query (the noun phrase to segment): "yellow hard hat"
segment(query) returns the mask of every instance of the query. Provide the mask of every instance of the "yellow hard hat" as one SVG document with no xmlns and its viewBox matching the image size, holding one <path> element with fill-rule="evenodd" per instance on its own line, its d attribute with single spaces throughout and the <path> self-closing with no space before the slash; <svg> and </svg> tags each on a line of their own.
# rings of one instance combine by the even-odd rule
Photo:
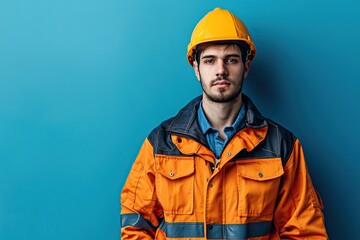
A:
<svg viewBox="0 0 360 240">
<path fill-rule="evenodd" d="M 188 44 L 188 48 L 187 57 L 190 64 L 193 65 L 193 57 L 194 51 L 199 44 L 203 43 L 219 41 L 242 41 L 246 42 L 249 46 L 249 51 L 247 59 L 251 61 L 254 59 L 256 51 L 255 46 L 245 25 L 241 20 L 230 12 L 230 11 L 219 8 L 215 8 L 214 10 L 206 14 L 198 23 L 195 27 L 192 33 L 190 43 Z"/>
</svg>

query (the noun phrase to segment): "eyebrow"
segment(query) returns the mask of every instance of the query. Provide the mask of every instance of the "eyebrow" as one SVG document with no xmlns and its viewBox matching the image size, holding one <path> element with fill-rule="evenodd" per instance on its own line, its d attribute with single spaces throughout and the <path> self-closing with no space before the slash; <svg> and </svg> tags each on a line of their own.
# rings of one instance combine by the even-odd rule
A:
<svg viewBox="0 0 360 240">
<path fill-rule="evenodd" d="M 240 58 L 242 57 L 238 54 L 229 54 L 224 56 L 226 57 L 224 58 L 235 57 Z M 216 56 L 214 55 L 205 55 L 201 57 L 202 59 L 211 58 L 216 58 Z"/>
</svg>

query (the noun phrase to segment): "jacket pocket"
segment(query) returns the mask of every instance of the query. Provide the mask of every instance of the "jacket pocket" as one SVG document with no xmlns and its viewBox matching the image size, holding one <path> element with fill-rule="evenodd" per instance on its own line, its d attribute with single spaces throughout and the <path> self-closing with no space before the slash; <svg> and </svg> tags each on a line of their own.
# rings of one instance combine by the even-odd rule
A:
<svg viewBox="0 0 360 240">
<path fill-rule="evenodd" d="M 158 156 L 155 161 L 156 181 L 156 190 L 157 196 L 165 212 L 171 214 L 193 214 L 194 196 L 194 157 L 172 157 Z"/>
<path fill-rule="evenodd" d="M 237 169 L 238 199 L 238 212 L 239 216 L 272 216 L 274 211 L 280 183 L 281 177 L 284 173 L 281 160 L 280 158 L 266 159 L 242 160 L 237 160 Z"/>
</svg>

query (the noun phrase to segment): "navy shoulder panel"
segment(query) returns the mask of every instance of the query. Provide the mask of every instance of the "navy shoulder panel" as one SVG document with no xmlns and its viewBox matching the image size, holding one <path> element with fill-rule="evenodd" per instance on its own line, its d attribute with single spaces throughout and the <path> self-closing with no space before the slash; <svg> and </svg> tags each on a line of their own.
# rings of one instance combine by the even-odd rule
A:
<svg viewBox="0 0 360 240">
<path fill-rule="evenodd" d="M 170 124 L 174 118 L 171 118 L 163 122 L 150 133 L 147 138 L 152 145 L 154 149 L 154 154 L 160 154 L 177 156 L 181 156 L 183 155 L 172 142 L 171 137 L 171 136 L 167 131 L 168 128 Z"/>
<path fill-rule="evenodd" d="M 278 124 L 273 121 L 268 119 L 269 127 L 271 142 L 277 142 L 276 144 L 278 149 L 276 151 L 281 158 L 283 163 L 283 166 L 285 166 L 293 150 L 294 144 L 296 140 L 296 137 L 290 131 Z"/>
</svg>

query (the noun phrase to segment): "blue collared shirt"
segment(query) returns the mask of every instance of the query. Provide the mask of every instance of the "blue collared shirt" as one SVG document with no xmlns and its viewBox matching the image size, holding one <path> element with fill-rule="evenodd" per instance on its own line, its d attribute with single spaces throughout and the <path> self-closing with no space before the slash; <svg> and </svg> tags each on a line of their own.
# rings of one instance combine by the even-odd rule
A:
<svg viewBox="0 0 360 240">
<path fill-rule="evenodd" d="M 211 126 L 205 115 L 202 105 L 201 101 L 197 114 L 198 116 L 198 120 L 201 130 L 205 137 L 208 143 L 211 150 L 215 153 L 216 159 L 219 159 L 222 152 L 226 143 L 231 139 L 236 132 L 240 130 L 244 121 L 245 113 L 245 108 L 243 103 L 242 106 L 235 121 L 231 126 L 227 126 L 224 128 L 224 132 L 226 136 L 226 140 L 222 140 L 219 136 L 219 131 Z"/>
</svg>

